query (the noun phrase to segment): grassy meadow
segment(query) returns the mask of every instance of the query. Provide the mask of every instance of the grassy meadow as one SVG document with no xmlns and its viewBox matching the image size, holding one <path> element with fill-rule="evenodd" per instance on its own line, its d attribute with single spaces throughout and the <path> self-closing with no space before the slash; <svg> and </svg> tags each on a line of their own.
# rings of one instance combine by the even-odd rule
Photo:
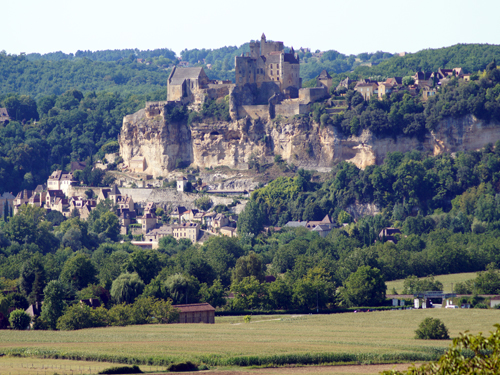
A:
<svg viewBox="0 0 500 375">
<path fill-rule="evenodd" d="M 285 316 L 252 316 L 252 323 L 243 323 L 243 317 L 218 317 L 214 325 L 194 324 L 150 325 L 88 329 L 76 331 L 0 331 L 0 352 L 25 356 L 44 357 L 145 364 L 165 364 L 187 360 L 211 365 L 238 366 L 299 363 L 304 364 L 327 363 L 364 363 L 407 362 L 437 359 L 452 341 L 414 340 L 414 331 L 424 318 L 430 316 L 440 318 L 450 330 L 451 338 L 468 329 L 472 333 L 493 331 L 493 324 L 500 322 L 500 311 L 475 309 L 465 310 L 437 309 L 422 310 L 413 310 L 323 315 Z"/>
<path fill-rule="evenodd" d="M 476 278 L 477 274 L 476 272 L 472 272 L 468 273 L 463 273 L 440 275 L 434 276 L 434 280 L 439 280 L 443 284 L 443 288 L 445 292 L 451 292 L 452 288 L 452 284 L 455 285 L 459 282 L 462 282 Z M 404 279 L 403 279 L 386 282 L 387 290 L 386 294 L 391 294 L 394 287 L 398 294 L 402 294 L 404 287 Z M 419 279 L 425 279 L 424 277 Z"/>
</svg>

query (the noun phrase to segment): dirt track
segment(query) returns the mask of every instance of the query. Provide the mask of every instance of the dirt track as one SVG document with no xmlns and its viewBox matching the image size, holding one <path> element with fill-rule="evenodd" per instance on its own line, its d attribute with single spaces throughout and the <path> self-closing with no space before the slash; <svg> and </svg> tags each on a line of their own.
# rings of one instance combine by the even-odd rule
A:
<svg viewBox="0 0 500 375">
<path fill-rule="evenodd" d="M 329 366 L 312 366 L 290 367 L 269 368 L 259 369 L 223 370 L 215 369 L 206 371 L 185 373 L 183 374 L 195 374 L 205 373 L 208 375 L 247 375 L 251 374 L 256 375 L 285 375 L 289 374 L 293 375 L 320 374 L 325 375 L 332 374 L 336 375 L 347 374 L 378 374 L 382 371 L 387 370 L 396 369 L 400 371 L 406 370 L 411 364 L 378 364 L 376 365 L 351 365 Z"/>
</svg>

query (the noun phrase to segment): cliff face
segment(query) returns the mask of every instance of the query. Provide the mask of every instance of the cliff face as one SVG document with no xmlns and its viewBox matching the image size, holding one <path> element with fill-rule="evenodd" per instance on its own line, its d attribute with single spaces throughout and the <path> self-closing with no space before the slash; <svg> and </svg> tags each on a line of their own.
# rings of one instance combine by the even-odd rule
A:
<svg viewBox="0 0 500 375">
<path fill-rule="evenodd" d="M 246 118 L 237 121 L 193 124 L 167 124 L 161 116 L 147 118 L 144 110 L 125 117 L 119 140 L 120 146 L 120 153 L 126 164 L 130 165 L 131 158 L 140 155 L 146 159 L 146 172 L 156 176 L 161 175 L 175 168 L 177 160 L 201 167 L 227 166 L 238 169 L 246 169 L 251 156 L 270 162 L 278 153 L 288 162 L 307 169 L 329 170 L 333 162 L 343 160 L 352 162 L 361 168 L 375 164 L 381 164 L 388 152 L 418 150 L 436 155 L 445 152 L 467 151 L 480 148 L 488 143 L 493 143 L 500 139 L 500 124 L 487 124 L 470 116 L 459 119 L 447 119 L 439 124 L 436 130 L 430 134 L 421 142 L 417 139 L 404 137 L 380 138 L 365 130 L 360 136 L 345 137 L 331 127 L 322 128 L 316 124 L 311 125 L 308 119 L 289 119 L 285 121 L 263 121 Z"/>
</svg>

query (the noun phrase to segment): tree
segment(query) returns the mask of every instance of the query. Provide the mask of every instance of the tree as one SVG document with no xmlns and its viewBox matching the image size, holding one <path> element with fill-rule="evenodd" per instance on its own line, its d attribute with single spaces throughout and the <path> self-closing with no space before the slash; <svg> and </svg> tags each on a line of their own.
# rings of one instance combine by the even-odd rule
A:
<svg viewBox="0 0 500 375">
<path fill-rule="evenodd" d="M 292 288 L 289 282 L 283 277 L 278 277 L 276 280 L 268 285 L 268 300 L 269 306 L 273 309 L 281 309 L 286 310 L 291 309 L 293 305 L 292 292 Z"/>
<path fill-rule="evenodd" d="M 11 312 L 9 319 L 10 325 L 12 329 L 19 330 L 23 330 L 27 329 L 31 321 L 31 317 L 23 310 L 22 309 L 18 309 Z"/>
<path fill-rule="evenodd" d="M 381 304 L 385 298 L 386 287 L 383 275 L 382 274 L 379 269 L 368 266 L 362 266 L 349 276 L 344 284 L 344 287 L 341 293 L 343 298 L 349 306 L 376 306 Z"/>
<path fill-rule="evenodd" d="M 243 278 L 253 276 L 260 282 L 262 282 L 265 280 L 263 264 L 259 256 L 257 256 L 252 250 L 247 256 L 243 256 L 238 259 L 234 268 L 232 272 L 232 282 L 240 282 Z"/>
<path fill-rule="evenodd" d="M 61 281 L 55 280 L 51 280 L 44 289 L 44 302 L 42 308 L 41 318 L 47 322 L 48 326 L 52 329 L 56 329 L 57 323 L 58 318 L 63 315 L 64 310 L 66 307 L 65 296 L 66 298 L 66 287 Z"/>
<path fill-rule="evenodd" d="M 238 217 L 237 228 L 239 235 L 248 234 L 252 234 L 256 236 L 263 230 L 265 218 L 263 213 L 258 203 L 254 201 L 249 201 L 243 210 Z"/>
<path fill-rule="evenodd" d="M 127 262 L 124 266 L 124 270 L 130 273 L 136 272 L 145 284 L 149 284 L 152 279 L 159 273 L 162 267 L 162 263 L 158 256 L 158 252 L 154 250 L 144 250 L 140 249 L 133 252 L 129 257 Z"/>
<path fill-rule="evenodd" d="M 438 339 L 440 340 L 445 339 L 449 339 L 449 335 L 448 330 L 444 324 L 440 320 L 436 318 L 427 317 L 420 323 L 418 329 L 415 331 L 417 339 Z"/>
<path fill-rule="evenodd" d="M 203 196 L 194 201 L 196 207 L 203 211 L 207 211 L 213 204 L 212 200 L 207 196 Z"/>
<path fill-rule="evenodd" d="M 46 284 L 46 273 L 42 263 L 41 255 L 37 252 L 33 257 L 24 263 L 21 269 L 19 285 L 20 289 L 28 298 L 31 303 L 38 302 L 42 302 L 43 298 L 42 296 L 43 290 Z"/>
<path fill-rule="evenodd" d="M 232 302 L 233 309 L 238 310 L 255 309 L 262 308 L 266 304 L 267 294 L 267 283 L 260 283 L 256 276 L 244 277 L 240 282 L 233 282 L 231 285 L 231 290 L 234 294 L 234 298 Z"/>
<path fill-rule="evenodd" d="M 296 281 L 293 287 L 293 299 L 296 304 L 302 308 L 307 309 L 314 309 L 325 308 L 328 303 L 334 303 L 335 284 L 330 281 L 330 278 L 323 267 L 316 267 L 312 269 L 309 269 L 307 275 Z"/>
<path fill-rule="evenodd" d="M 86 287 L 90 284 L 94 284 L 97 283 L 97 271 L 91 260 L 87 256 L 83 254 L 77 254 L 66 261 L 61 272 L 60 279 L 64 282 L 72 285 L 75 289 L 80 290 Z"/>
<path fill-rule="evenodd" d="M 199 292 L 200 286 L 198 281 L 194 276 L 180 274 L 171 275 L 166 279 L 165 286 L 167 291 L 174 304 L 194 303 L 199 301 Z"/>
<path fill-rule="evenodd" d="M 112 241 L 118 241 L 118 236 L 120 232 L 120 225 L 118 217 L 112 212 L 108 211 L 101 215 L 101 216 L 94 224 L 94 230 L 101 235 L 108 238 Z"/>
<path fill-rule="evenodd" d="M 118 278 L 113 281 L 110 293 L 114 300 L 118 303 L 132 303 L 143 291 L 145 286 L 143 281 L 142 281 L 137 273 L 122 273 Z"/>
<path fill-rule="evenodd" d="M 216 279 L 210 287 L 205 283 L 201 284 L 199 293 L 201 297 L 200 301 L 209 303 L 211 306 L 216 307 L 224 306 L 227 300 L 226 299 L 227 294 L 220 280 Z"/>
</svg>

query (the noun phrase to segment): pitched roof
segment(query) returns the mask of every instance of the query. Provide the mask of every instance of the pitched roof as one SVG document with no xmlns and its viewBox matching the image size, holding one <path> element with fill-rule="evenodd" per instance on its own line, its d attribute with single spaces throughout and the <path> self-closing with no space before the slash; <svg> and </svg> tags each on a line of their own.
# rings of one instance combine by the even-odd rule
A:
<svg viewBox="0 0 500 375">
<path fill-rule="evenodd" d="M 318 77 L 320 79 L 328 79 L 332 78 L 326 70 L 323 70 Z"/>
<path fill-rule="evenodd" d="M 10 120 L 10 118 L 9 116 L 6 108 L 0 108 L 0 121 L 6 121 Z"/>
<path fill-rule="evenodd" d="M 307 223 L 307 221 L 290 221 L 285 224 L 285 227 L 306 227 Z"/>
<path fill-rule="evenodd" d="M 15 196 L 8 192 L 4 192 L 4 193 L 0 195 L 0 198 L 3 199 L 15 199 Z"/>
<path fill-rule="evenodd" d="M 170 84 L 176 85 L 180 85 L 187 79 L 198 79 L 203 69 L 202 67 L 193 67 L 189 68 L 176 68 L 176 69 L 172 77 L 171 76 Z"/>
<path fill-rule="evenodd" d="M 86 162 L 76 161 L 72 161 L 71 164 L 71 171 L 73 172 L 77 170 L 83 170 L 86 166 Z"/>
<path fill-rule="evenodd" d="M 116 185 L 117 184 L 113 184 L 111 187 L 111 189 L 109 193 L 111 195 L 119 195 L 120 193 Z"/>
<path fill-rule="evenodd" d="M 179 309 L 181 313 L 194 312 L 211 311 L 215 311 L 215 308 L 210 305 L 211 304 L 205 303 L 199 303 L 197 304 L 191 304 L 171 305 L 175 308 Z"/>
</svg>

